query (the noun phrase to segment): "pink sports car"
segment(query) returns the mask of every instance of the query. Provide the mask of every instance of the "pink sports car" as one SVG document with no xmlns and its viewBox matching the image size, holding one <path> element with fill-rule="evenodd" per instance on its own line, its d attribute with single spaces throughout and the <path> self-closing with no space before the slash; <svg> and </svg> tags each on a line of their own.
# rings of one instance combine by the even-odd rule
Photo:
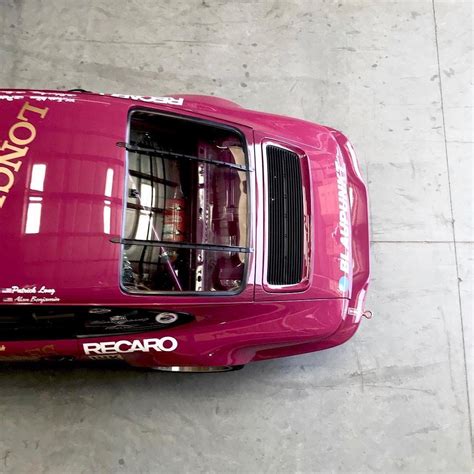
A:
<svg viewBox="0 0 474 474">
<path fill-rule="evenodd" d="M 0 90 L 0 361 L 120 359 L 133 366 L 172 371 L 212 372 L 236 369 L 250 362 L 323 350 L 346 342 L 356 331 L 363 316 L 371 316 L 363 307 L 369 280 L 369 230 L 367 194 L 352 146 L 342 133 L 327 127 L 292 118 L 248 110 L 221 98 L 192 95 L 161 97 L 92 93 L 84 91 Z"/>
</svg>

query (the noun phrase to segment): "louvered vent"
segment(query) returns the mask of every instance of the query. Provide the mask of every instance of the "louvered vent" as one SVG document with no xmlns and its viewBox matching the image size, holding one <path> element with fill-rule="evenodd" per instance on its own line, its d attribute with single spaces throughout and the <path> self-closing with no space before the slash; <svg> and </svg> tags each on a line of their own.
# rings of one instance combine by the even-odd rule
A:
<svg viewBox="0 0 474 474">
<path fill-rule="evenodd" d="M 303 254 L 303 193 L 300 164 L 300 160 L 297 154 L 276 146 L 269 146 L 266 148 L 267 160 L 268 200 L 268 253 L 267 282 L 272 285 L 288 285 L 300 283 L 302 276 Z"/>
</svg>

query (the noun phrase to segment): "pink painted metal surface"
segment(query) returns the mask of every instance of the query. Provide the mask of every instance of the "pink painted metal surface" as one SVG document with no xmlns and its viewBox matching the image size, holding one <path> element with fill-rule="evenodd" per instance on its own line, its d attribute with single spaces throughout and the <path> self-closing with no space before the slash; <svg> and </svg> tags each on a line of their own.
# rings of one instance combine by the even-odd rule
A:
<svg viewBox="0 0 474 474">
<path fill-rule="evenodd" d="M 135 366 L 208 366 L 241 365 L 251 361 L 299 354 L 333 347 L 348 340 L 359 326 L 369 279 L 369 230 L 367 194 L 351 145 L 340 132 L 301 120 L 247 110 L 229 101 L 212 97 L 184 95 L 165 97 L 126 96 L 52 91 L 9 90 L 0 92 L 0 318 L 10 307 L 107 307 L 155 309 L 188 313 L 194 320 L 178 326 L 123 335 L 61 339 L 15 340 L 0 338 L 0 360 L 25 360 L 58 357 L 93 359 L 102 356 L 120 357 Z M 121 287 L 121 249 L 113 240 L 122 238 L 127 151 L 116 143 L 126 141 L 129 112 L 135 109 L 150 110 L 228 125 L 240 131 L 245 138 L 250 169 L 249 246 L 254 250 L 249 256 L 244 290 L 237 294 L 201 295 L 141 295 L 126 293 Z M 295 285 L 275 287 L 266 282 L 267 249 L 267 194 L 265 146 L 274 143 L 297 153 L 301 161 L 305 216 L 305 257 L 302 281 Z M 148 346 L 142 342 L 171 337 L 177 344 L 170 343 L 162 350 L 154 343 Z"/>
</svg>

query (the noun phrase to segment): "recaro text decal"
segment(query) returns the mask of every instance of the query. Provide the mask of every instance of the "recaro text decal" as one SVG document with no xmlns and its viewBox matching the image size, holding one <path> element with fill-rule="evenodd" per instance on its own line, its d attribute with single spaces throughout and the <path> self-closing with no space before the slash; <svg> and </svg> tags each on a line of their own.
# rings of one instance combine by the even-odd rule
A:
<svg viewBox="0 0 474 474">
<path fill-rule="evenodd" d="M 21 159 L 25 158 L 29 149 L 29 145 L 36 139 L 36 127 L 30 120 L 34 121 L 40 119 L 44 119 L 49 109 L 32 106 L 29 102 L 25 102 L 16 117 L 19 120 L 11 126 L 8 132 L 8 139 L 4 140 L 0 147 L 0 151 L 3 152 L 0 156 L 0 208 L 2 208 L 10 191 L 15 183 L 15 175 L 19 170 L 23 162 Z"/>
<path fill-rule="evenodd" d="M 137 352 L 149 352 L 152 350 L 160 352 L 173 352 L 178 346 L 178 341 L 172 337 L 163 337 L 161 338 L 157 338 L 128 341 L 130 340 L 112 341 L 93 343 L 84 343 L 83 346 L 84 353 L 87 355 L 118 354 Z"/>
</svg>

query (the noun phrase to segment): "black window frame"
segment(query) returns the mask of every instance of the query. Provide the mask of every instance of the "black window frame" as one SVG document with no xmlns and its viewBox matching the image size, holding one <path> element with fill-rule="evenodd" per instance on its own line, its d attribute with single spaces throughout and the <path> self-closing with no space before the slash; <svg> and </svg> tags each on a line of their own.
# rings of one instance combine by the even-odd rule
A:
<svg viewBox="0 0 474 474">
<path fill-rule="evenodd" d="M 252 187 L 250 183 L 254 175 L 255 170 L 251 167 L 247 141 L 245 135 L 239 128 L 211 120 L 204 119 L 141 107 L 133 107 L 128 111 L 125 142 L 117 142 L 117 146 L 125 149 L 125 163 L 124 184 L 121 239 L 114 238 L 110 241 L 120 245 L 120 251 L 119 286 L 121 291 L 127 295 L 140 296 L 144 297 L 148 296 L 201 297 L 225 297 L 238 295 L 244 291 L 247 286 L 251 254 L 255 251 L 250 245 L 253 227 L 252 218 Z M 133 239 L 125 239 L 126 220 L 128 193 L 129 158 L 129 149 L 134 147 L 129 146 L 132 116 L 136 113 L 142 113 L 175 119 L 212 127 L 234 133 L 241 141 L 245 159 L 245 168 L 233 166 L 229 167 L 245 172 L 247 177 L 247 237 L 246 242 L 248 247 L 235 247 L 229 246 L 229 251 L 245 254 L 244 269 L 242 277 L 242 282 L 238 289 L 225 291 L 182 291 L 178 290 L 156 291 L 131 290 L 128 286 L 124 285 L 124 269 L 125 245 L 130 245 Z M 166 249 L 176 247 L 176 242 L 162 242 L 154 240 L 148 245 L 159 245 Z M 189 244 L 195 248 L 202 248 L 206 244 Z M 221 252 L 226 250 L 205 248 L 204 250 Z M 137 240 L 135 245 L 144 245 L 141 241 Z M 222 161 L 221 166 L 229 166 Z M 210 244 L 210 247 L 223 247 Z M 244 250 L 239 252 L 236 248 Z"/>
</svg>

